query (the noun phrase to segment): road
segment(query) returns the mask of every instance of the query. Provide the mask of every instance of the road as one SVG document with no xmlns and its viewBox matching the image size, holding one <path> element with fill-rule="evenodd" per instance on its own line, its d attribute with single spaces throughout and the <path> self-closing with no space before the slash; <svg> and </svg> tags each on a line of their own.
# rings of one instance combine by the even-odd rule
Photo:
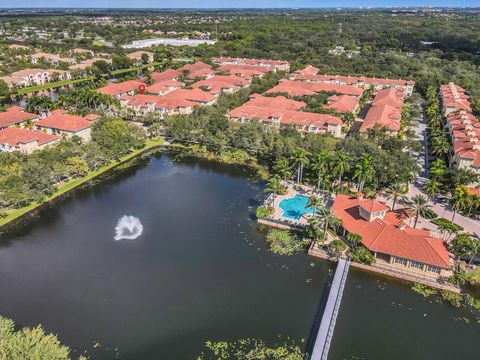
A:
<svg viewBox="0 0 480 360">
<path fill-rule="evenodd" d="M 412 128 L 415 132 L 417 138 L 424 145 L 422 154 L 415 154 L 415 156 L 417 163 L 422 170 L 410 187 L 408 195 L 409 200 L 416 195 L 420 194 L 425 195 L 422 190 L 425 183 L 428 179 L 428 165 L 426 164 L 428 161 L 428 145 L 426 129 L 426 119 L 423 114 L 422 117 Z M 455 223 L 463 227 L 465 231 L 480 238 L 480 221 L 463 216 L 457 213 L 454 219 Z M 452 220 L 453 216 L 453 212 L 448 204 L 443 204 L 431 202 L 432 210 L 440 217 Z M 417 228 L 428 228 L 433 230 L 436 228 L 435 225 L 424 219 L 420 219 Z"/>
</svg>

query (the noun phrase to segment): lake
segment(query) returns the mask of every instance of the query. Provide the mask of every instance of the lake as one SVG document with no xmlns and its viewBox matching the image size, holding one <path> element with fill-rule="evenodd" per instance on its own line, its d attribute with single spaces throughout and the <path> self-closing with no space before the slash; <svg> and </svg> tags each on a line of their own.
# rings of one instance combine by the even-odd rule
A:
<svg viewBox="0 0 480 360">
<path fill-rule="evenodd" d="M 232 340 L 248 337 L 260 338 L 272 343 L 279 336 L 308 339 L 333 264 L 301 254 L 285 257 L 270 254 L 265 243 L 265 229 L 258 227 L 254 219 L 255 209 L 262 196 L 263 185 L 252 178 L 248 170 L 204 160 L 174 160 L 168 155 L 156 155 L 137 160 L 133 166 L 111 173 L 96 185 L 71 192 L 69 196 L 47 207 L 0 238 L 0 314 L 14 319 L 19 326 L 33 326 L 40 323 L 49 331 L 56 333 L 79 354 L 85 349 L 93 359 L 195 359 L 207 340 Z M 428 359 L 475 358 L 478 354 L 475 348 L 480 330 L 478 323 L 466 323 L 463 317 L 472 318 L 467 310 L 456 310 L 445 304 L 430 303 L 409 289 L 407 284 L 360 271 L 351 268 L 347 282 L 329 359 Z M 124 215 L 136 216 L 143 225 L 143 233 L 136 239 L 114 240 L 116 222 Z"/>
</svg>

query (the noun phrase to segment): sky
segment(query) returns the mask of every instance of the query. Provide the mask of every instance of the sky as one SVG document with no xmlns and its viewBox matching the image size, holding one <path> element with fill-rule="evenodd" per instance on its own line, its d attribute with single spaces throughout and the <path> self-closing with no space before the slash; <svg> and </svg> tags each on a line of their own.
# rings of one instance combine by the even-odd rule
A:
<svg viewBox="0 0 480 360">
<path fill-rule="evenodd" d="M 0 0 L 0 8 L 39 7 L 94 8 L 293 8 L 297 7 L 302 8 L 319 8 L 326 7 L 330 8 L 343 7 L 360 7 L 411 6 L 463 7 L 480 7 L 480 0 L 371 0 L 259 0 L 152 0 L 43 0 Z"/>
</svg>

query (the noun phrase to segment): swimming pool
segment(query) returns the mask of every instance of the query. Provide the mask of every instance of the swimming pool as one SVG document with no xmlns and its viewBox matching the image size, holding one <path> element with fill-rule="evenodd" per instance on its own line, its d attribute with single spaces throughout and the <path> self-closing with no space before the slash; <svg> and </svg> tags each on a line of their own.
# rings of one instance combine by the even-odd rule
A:
<svg viewBox="0 0 480 360">
<path fill-rule="evenodd" d="M 281 217 L 298 220 L 305 214 L 310 214 L 316 212 L 313 208 L 308 206 L 309 197 L 301 195 L 295 195 L 293 198 L 285 199 L 280 202 L 279 207 L 284 211 Z"/>
</svg>

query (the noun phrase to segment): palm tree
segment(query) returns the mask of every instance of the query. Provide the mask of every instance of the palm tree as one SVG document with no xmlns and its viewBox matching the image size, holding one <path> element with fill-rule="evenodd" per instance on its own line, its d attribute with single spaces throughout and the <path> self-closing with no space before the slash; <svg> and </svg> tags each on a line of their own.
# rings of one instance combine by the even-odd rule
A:
<svg viewBox="0 0 480 360">
<path fill-rule="evenodd" d="M 393 200 L 392 205 L 392 210 L 395 210 L 395 207 L 397 200 L 406 198 L 406 196 L 405 196 L 408 191 L 408 187 L 404 184 L 398 183 L 393 183 L 386 189 L 387 199 L 391 199 Z"/>
<path fill-rule="evenodd" d="M 431 210 L 430 205 L 428 205 L 427 199 L 425 196 L 421 195 L 417 195 L 412 198 L 413 204 L 411 210 L 414 215 L 415 215 L 414 228 L 416 228 L 418 220 L 420 216 L 426 218 L 431 219 L 435 217 L 435 213 Z"/>
<path fill-rule="evenodd" d="M 47 96 L 32 96 L 27 100 L 26 107 L 25 107 L 28 112 L 30 112 L 38 114 L 46 113 L 54 108 L 54 103 L 52 99 L 51 99 Z"/>
<path fill-rule="evenodd" d="M 429 172 L 430 178 L 433 180 L 437 180 L 443 177 L 447 169 L 447 167 L 444 160 L 439 159 L 435 159 L 437 160 L 433 161 L 430 167 Z"/>
<path fill-rule="evenodd" d="M 336 153 L 332 160 L 332 172 L 336 175 L 338 175 L 338 190 L 340 190 L 342 185 L 342 178 L 344 173 L 350 169 L 350 167 L 349 158 L 347 154 L 343 152 L 338 152 L 340 153 Z"/>
<path fill-rule="evenodd" d="M 323 241 L 325 241 L 326 240 L 327 232 L 330 228 L 336 229 L 341 223 L 341 219 L 340 219 L 328 208 L 323 207 L 318 209 L 317 214 L 317 218 L 319 223 L 323 228 Z"/>
<path fill-rule="evenodd" d="M 304 166 L 308 164 L 309 160 L 309 153 L 307 150 L 303 149 L 296 149 L 293 153 L 293 159 L 296 166 L 297 164 L 297 183 L 299 184 L 302 180 L 303 176 L 303 172 Z"/>
<path fill-rule="evenodd" d="M 282 176 L 285 183 L 287 182 L 287 177 L 288 179 L 291 175 L 291 166 L 287 158 L 283 157 L 279 157 L 276 161 L 273 167 L 273 170 L 281 176 Z"/>
<path fill-rule="evenodd" d="M 312 169 L 317 172 L 317 191 L 321 190 L 320 189 L 320 184 L 323 178 L 323 191 L 325 187 L 326 169 L 327 171 L 328 160 L 330 155 L 328 151 L 324 150 L 323 150 L 314 155 L 312 161 L 311 160 Z"/>
<path fill-rule="evenodd" d="M 462 185 L 456 188 L 451 199 L 451 203 L 453 211 L 452 220 L 453 223 L 456 213 L 460 210 L 465 209 L 468 205 L 468 191 L 466 187 Z"/>
<path fill-rule="evenodd" d="M 314 214 L 317 214 L 318 210 L 322 203 L 318 197 L 313 195 L 313 196 L 310 197 L 308 203 L 308 207 L 310 207 L 314 209 Z"/>
<path fill-rule="evenodd" d="M 358 191 L 362 192 L 366 181 L 370 181 L 375 175 L 375 171 L 372 165 L 372 161 L 370 156 L 364 155 L 360 160 L 355 166 L 355 171 L 352 179 L 358 179 Z"/>
<path fill-rule="evenodd" d="M 427 195 L 427 201 L 431 198 L 435 197 L 439 192 L 440 194 L 441 186 L 442 184 L 434 180 L 430 180 L 425 183 L 423 190 Z"/>
<path fill-rule="evenodd" d="M 438 140 L 432 142 L 431 147 L 431 153 L 439 157 L 447 155 L 450 151 L 451 147 L 449 142 L 448 141 L 445 137 L 440 137 L 442 138 L 438 138 Z"/>
<path fill-rule="evenodd" d="M 353 251 L 356 248 L 361 241 L 362 240 L 362 236 L 358 234 L 349 232 L 347 235 L 347 239 L 351 245 Z"/>
<path fill-rule="evenodd" d="M 281 182 L 281 178 L 277 175 L 273 175 L 268 179 L 266 188 L 265 189 L 266 192 L 271 192 L 280 195 L 284 193 L 285 189 L 282 185 Z"/>
</svg>

